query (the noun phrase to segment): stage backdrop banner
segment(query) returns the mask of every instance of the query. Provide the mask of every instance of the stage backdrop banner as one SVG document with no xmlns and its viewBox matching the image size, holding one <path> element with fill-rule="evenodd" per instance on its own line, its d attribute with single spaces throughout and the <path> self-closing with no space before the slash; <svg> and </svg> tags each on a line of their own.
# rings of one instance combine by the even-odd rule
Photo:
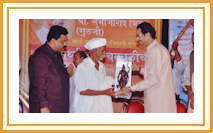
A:
<svg viewBox="0 0 213 133">
<path fill-rule="evenodd" d="M 84 46 L 90 39 L 99 37 L 102 38 L 106 38 L 107 42 L 106 51 L 106 58 L 102 61 L 105 65 L 107 75 L 115 78 L 115 74 L 116 60 L 118 56 L 128 57 L 132 57 L 132 61 L 139 65 L 143 67 L 144 65 L 146 49 L 140 46 L 136 41 L 136 29 L 137 25 L 143 22 L 147 22 L 151 24 L 155 28 L 156 32 L 156 38 L 161 44 L 162 24 L 162 19 L 20 19 L 19 22 L 19 54 L 21 62 L 21 72 L 19 78 L 19 97 L 23 104 L 24 112 L 25 113 L 29 112 L 29 87 L 28 64 L 29 58 L 34 52 L 34 51 L 45 43 L 47 35 L 51 26 L 55 25 L 59 25 L 64 27 L 69 31 L 68 38 L 69 40 L 66 49 L 62 53 L 64 62 L 67 67 L 72 61 L 73 56 L 76 51 L 80 50 L 88 52 L 84 47 Z M 133 73 L 131 83 L 133 85 L 142 80 L 142 76 Z M 120 112 L 120 106 L 119 109 L 114 108 L 114 112 Z M 115 106 L 117 104 L 112 104 Z"/>
</svg>

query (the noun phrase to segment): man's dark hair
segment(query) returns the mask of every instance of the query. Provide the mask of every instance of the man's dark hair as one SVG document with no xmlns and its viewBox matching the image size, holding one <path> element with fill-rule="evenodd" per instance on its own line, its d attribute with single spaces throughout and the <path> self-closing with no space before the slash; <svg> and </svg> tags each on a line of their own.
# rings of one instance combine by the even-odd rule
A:
<svg viewBox="0 0 213 133">
<path fill-rule="evenodd" d="M 56 25 L 57 26 L 53 26 L 51 27 L 47 37 L 47 40 L 49 43 L 52 38 L 53 38 L 57 40 L 58 39 L 61 37 L 61 34 L 66 35 L 68 34 L 68 30 L 67 32 L 66 28 Z"/>
<path fill-rule="evenodd" d="M 154 40 L 155 38 L 156 33 L 155 29 L 151 26 L 152 25 L 146 22 L 144 22 L 140 24 L 136 27 L 139 28 L 140 28 L 142 33 L 145 35 L 145 34 L 149 32 Z"/>
<path fill-rule="evenodd" d="M 85 59 L 87 56 L 85 52 L 83 51 L 78 51 L 75 53 L 79 53 L 80 54 L 80 58 L 83 57 Z"/>
</svg>

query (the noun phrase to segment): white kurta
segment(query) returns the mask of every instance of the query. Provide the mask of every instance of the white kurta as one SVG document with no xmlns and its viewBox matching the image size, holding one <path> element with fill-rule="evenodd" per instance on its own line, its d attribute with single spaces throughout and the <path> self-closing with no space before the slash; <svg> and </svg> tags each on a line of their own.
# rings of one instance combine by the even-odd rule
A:
<svg viewBox="0 0 213 133">
<path fill-rule="evenodd" d="M 189 59 L 186 67 L 184 73 L 184 82 L 182 84 L 183 88 L 187 91 L 186 85 L 187 86 L 191 86 L 193 93 L 194 91 L 194 73 L 192 73 L 192 78 L 190 83 L 190 57 L 189 55 Z M 189 100 L 188 109 L 188 111 L 186 112 L 190 113 L 194 113 L 194 109 L 191 108 L 190 105 L 191 100 Z"/>
<path fill-rule="evenodd" d="M 99 72 L 95 67 L 95 63 L 88 57 L 84 59 L 82 63 L 78 65 L 74 78 L 75 91 L 74 98 L 74 102 L 73 107 L 74 113 L 113 113 L 113 109 L 112 100 L 110 96 L 104 95 L 90 96 L 84 95 L 80 95 L 80 92 L 88 89 L 100 91 L 98 90 L 104 90 L 112 87 L 113 82 L 114 84 L 114 80 L 111 76 L 106 76 L 106 72 L 104 64 L 101 62 L 99 62 Z"/>
<path fill-rule="evenodd" d="M 175 91 L 176 95 L 181 95 L 180 87 L 182 87 L 181 84 L 182 77 L 185 69 L 185 68 L 182 58 L 181 60 L 177 62 L 176 60 L 175 62 L 175 66 L 172 70 L 174 83 Z"/>
<path fill-rule="evenodd" d="M 176 105 L 175 92 L 173 78 L 172 73 L 171 62 L 168 50 L 161 44 L 155 40 L 147 47 L 145 65 L 144 69 L 141 69 L 140 73 L 145 75 L 144 76 L 144 80 L 143 80 L 130 88 L 134 91 L 144 91 L 144 103 L 145 113 L 176 113 L 177 111 Z"/>
</svg>

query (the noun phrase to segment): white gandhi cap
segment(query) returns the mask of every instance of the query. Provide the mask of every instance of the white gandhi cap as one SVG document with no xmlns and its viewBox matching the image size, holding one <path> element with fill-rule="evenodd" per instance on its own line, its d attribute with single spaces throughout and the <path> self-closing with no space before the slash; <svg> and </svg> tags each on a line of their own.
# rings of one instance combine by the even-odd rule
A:
<svg viewBox="0 0 213 133">
<path fill-rule="evenodd" d="M 86 43 L 86 45 L 84 47 L 89 50 L 91 50 L 99 47 L 106 46 L 106 39 L 104 38 L 94 38 L 92 39 Z"/>
</svg>

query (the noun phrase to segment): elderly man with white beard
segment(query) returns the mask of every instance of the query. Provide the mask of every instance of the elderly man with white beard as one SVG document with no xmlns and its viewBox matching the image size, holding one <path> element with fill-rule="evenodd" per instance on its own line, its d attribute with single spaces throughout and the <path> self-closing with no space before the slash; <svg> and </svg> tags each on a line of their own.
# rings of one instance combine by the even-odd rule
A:
<svg viewBox="0 0 213 133">
<path fill-rule="evenodd" d="M 115 96 L 115 92 L 113 91 L 112 84 L 114 83 L 114 79 L 110 76 L 106 76 L 106 70 L 104 64 L 100 61 L 105 58 L 106 43 L 106 39 L 104 38 L 94 38 L 89 41 L 84 47 L 89 50 L 89 57 L 85 58 L 82 63 L 78 65 L 74 78 L 75 91 L 73 109 L 74 113 L 113 113 L 113 109 L 111 96 Z"/>
</svg>

